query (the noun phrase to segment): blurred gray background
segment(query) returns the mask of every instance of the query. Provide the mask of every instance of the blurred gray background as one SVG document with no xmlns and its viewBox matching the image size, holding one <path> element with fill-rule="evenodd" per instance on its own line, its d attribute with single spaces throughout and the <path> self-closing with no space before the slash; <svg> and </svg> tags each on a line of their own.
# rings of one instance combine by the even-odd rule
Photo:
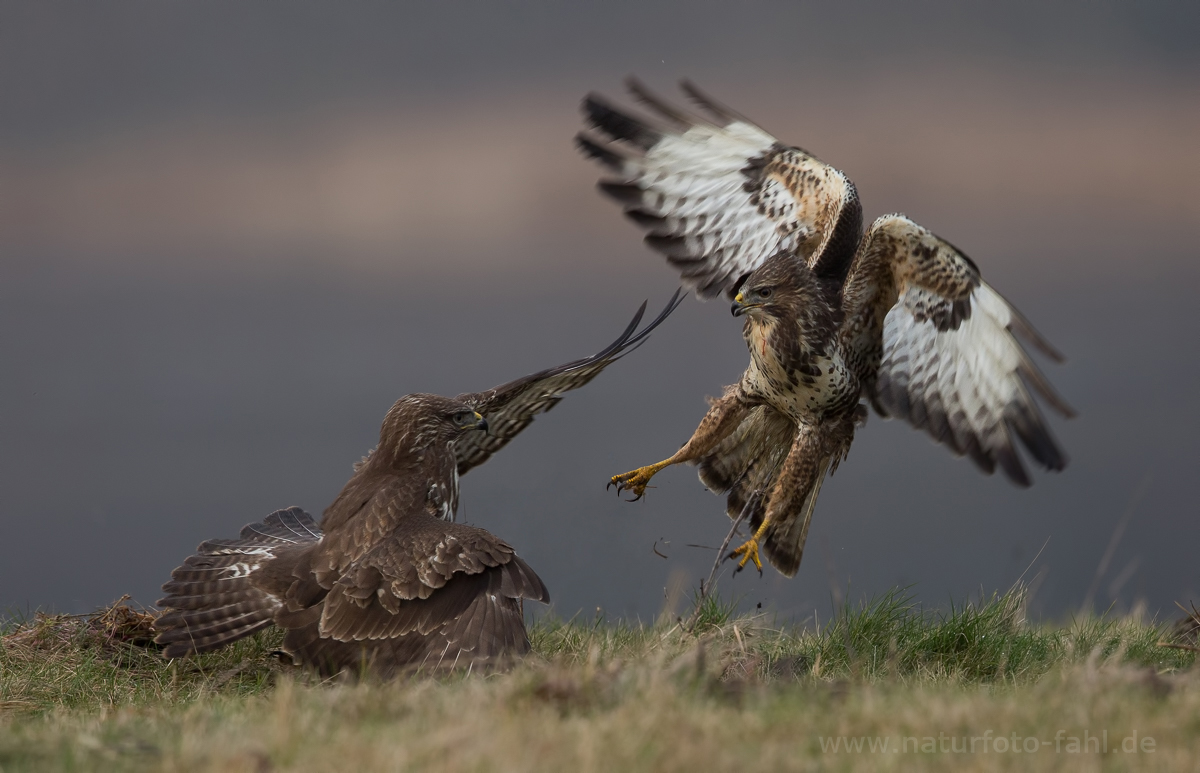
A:
<svg viewBox="0 0 1200 773">
<path fill-rule="evenodd" d="M 864 598 L 903 584 L 931 606 L 1033 580 L 1035 613 L 1060 619 L 1084 605 L 1175 615 L 1174 602 L 1200 601 L 1200 519 L 1193 489 L 1200 453 L 1196 412 L 1200 198 L 1200 13 L 1194 3 L 948 3 L 526 4 L 238 3 L 0 3 L 0 608 L 86 611 L 128 592 L 144 603 L 195 545 L 293 503 L 319 514 L 375 439 L 386 408 L 409 391 L 473 391 L 595 351 L 616 336 L 642 299 L 659 308 L 679 281 L 593 186 L 599 172 L 572 149 L 580 98 L 593 88 L 617 97 L 630 72 L 668 94 L 685 75 L 776 134 L 846 171 L 860 188 L 868 218 L 899 210 L 956 243 L 1070 360 L 1045 370 L 1081 416 L 1053 424 L 1073 459 L 1065 474 L 1039 474 L 1029 491 L 985 475 L 906 426 L 872 417 L 845 464 L 824 488 L 799 576 L 738 574 L 722 591 L 800 623 L 841 595 Z M 503 453 L 464 479 L 461 517 L 509 539 L 548 582 L 557 615 L 657 616 L 668 586 L 695 587 L 729 524 L 689 467 L 663 472 L 644 502 L 628 505 L 603 489 L 608 476 L 665 457 L 690 435 L 710 396 L 739 376 L 748 357 L 725 304 L 688 300 L 647 344 L 531 427 Z"/>
</svg>

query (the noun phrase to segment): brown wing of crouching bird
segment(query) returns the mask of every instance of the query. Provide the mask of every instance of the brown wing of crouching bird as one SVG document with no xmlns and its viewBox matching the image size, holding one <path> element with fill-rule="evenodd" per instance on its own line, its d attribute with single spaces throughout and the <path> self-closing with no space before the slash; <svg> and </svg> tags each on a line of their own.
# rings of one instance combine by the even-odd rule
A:
<svg viewBox="0 0 1200 773">
<path fill-rule="evenodd" d="M 412 670 L 505 666 L 529 651 L 523 601 L 549 602 L 550 596 L 541 578 L 504 540 L 480 528 L 454 523 L 460 475 L 485 461 L 545 411 L 645 341 L 648 334 L 678 306 L 682 295 L 678 291 L 656 319 L 639 331 L 645 303 L 618 340 L 591 356 L 533 374 L 484 392 L 450 398 L 433 395 L 409 395 L 396 402 L 382 424 L 378 445 L 361 463 L 320 522 L 296 506 L 244 527 L 238 539 L 206 541 L 173 573 L 158 604 L 167 611 L 157 621 L 158 640 L 168 658 L 211 651 L 272 625 L 285 629 L 284 648 L 295 660 L 323 674 L 366 674 L 384 678 Z"/>
</svg>

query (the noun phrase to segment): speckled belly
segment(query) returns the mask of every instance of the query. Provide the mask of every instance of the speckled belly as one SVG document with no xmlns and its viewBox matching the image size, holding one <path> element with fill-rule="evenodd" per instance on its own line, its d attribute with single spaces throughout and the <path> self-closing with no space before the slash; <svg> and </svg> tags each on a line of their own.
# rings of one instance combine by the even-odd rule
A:
<svg viewBox="0 0 1200 773">
<path fill-rule="evenodd" d="M 830 413 L 836 413 L 853 407 L 858 401 L 858 385 L 839 358 L 823 357 L 811 359 L 805 373 L 795 369 L 787 370 L 771 357 L 752 356 L 751 363 L 742 380 L 741 388 L 743 392 L 765 402 L 796 421 L 807 423 Z"/>
</svg>

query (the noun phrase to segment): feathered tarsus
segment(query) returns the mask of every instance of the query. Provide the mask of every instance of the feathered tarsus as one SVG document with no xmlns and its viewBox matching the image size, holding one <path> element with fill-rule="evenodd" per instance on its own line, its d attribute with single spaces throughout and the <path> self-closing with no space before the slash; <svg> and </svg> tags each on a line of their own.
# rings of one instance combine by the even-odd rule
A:
<svg viewBox="0 0 1200 773">
<path fill-rule="evenodd" d="M 385 678 L 411 669 L 502 665 L 529 650 L 523 619 L 522 600 L 550 601 L 544 583 L 510 545 L 485 530 L 453 522 L 457 511 L 459 475 L 484 462 L 570 390 L 579 388 L 638 345 L 681 302 L 678 291 L 660 315 L 639 332 L 645 303 L 620 337 L 596 355 L 533 374 L 487 391 L 450 398 L 424 394 L 409 395 L 395 402 L 382 423 L 378 445 L 361 463 L 319 522 L 295 506 L 271 514 L 262 522 L 246 526 L 238 539 L 206 541 L 173 574 L 159 603 L 166 611 L 156 624 L 168 658 L 213 650 L 273 624 L 285 629 L 284 650 L 323 675 L 365 673 Z"/>
<path fill-rule="evenodd" d="M 856 187 L 844 174 L 801 148 L 786 146 L 754 124 L 685 83 L 684 90 L 705 116 L 672 106 L 632 79 L 629 90 L 654 116 L 644 117 L 590 94 L 582 108 L 592 132 L 577 136 L 580 149 L 615 174 L 599 184 L 646 233 L 645 241 L 678 269 L 685 283 L 703 298 L 725 294 L 741 317 L 751 362 L 741 380 L 717 400 L 688 443 L 668 460 L 614 477 L 612 483 L 640 498 L 650 477 L 670 463 L 698 463 L 702 480 L 711 490 L 727 494 L 727 511 L 733 518 L 750 501 L 756 536 L 735 552 L 758 565 L 758 542 L 781 573 L 795 574 L 822 479 L 843 459 L 864 416 L 863 399 L 884 416 L 902 418 L 990 473 L 999 466 L 1014 483 L 1025 486 L 1032 482 L 1016 448 L 1019 442 L 1036 462 L 1050 470 L 1062 470 L 1068 461 L 1046 424 L 1032 392 L 1065 417 L 1073 415 L 1018 342 L 1019 337 L 1056 361 L 1062 358 L 981 276 L 975 264 L 957 248 L 900 214 L 877 218 L 865 231 Z"/>
</svg>

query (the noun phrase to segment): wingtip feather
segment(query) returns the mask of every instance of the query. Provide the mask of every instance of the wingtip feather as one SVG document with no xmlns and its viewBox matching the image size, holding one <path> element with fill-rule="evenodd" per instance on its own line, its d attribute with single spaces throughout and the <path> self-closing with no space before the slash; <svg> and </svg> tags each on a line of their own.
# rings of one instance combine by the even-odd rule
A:
<svg viewBox="0 0 1200 773">
<path fill-rule="evenodd" d="M 638 101 L 654 110 L 657 114 L 673 123 L 680 128 L 685 130 L 697 124 L 697 117 L 688 114 L 664 100 L 652 92 L 638 79 L 630 74 L 625 80 L 626 88 Z"/>
<path fill-rule="evenodd" d="M 725 125 L 738 121 L 750 123 L 736 112 L 711 97 L 701 90 L 689 79 L 681 79 L 679 84 L 682 91 L 696 104 L 706 110 Z"/>
<path fill-rule="evenodd" d="M 1057 363 L 1062 363 L 1066 361 L 1065 355 L 1055 347 L 1014 307 L 1006 302 L 1010 313 L 1009 330 L 1026 341 L 1048 358 Z"/>
<path fill-rule="evenodd" d="M 650 150 L 663 136 L 662 132 L 648 124 L 645 120 L 625 112 L 616 107 L 599 94 L 589 93 L 583 102 L 583 112 L 589 124 L 616 140 L 626 141 L 644 150 Z"/>
<path fill-rule="evenodd" d="M 623 171 L 626 163 L 626 158 L 611 147 L 603 144 L 585 133 L 581 132 L 575 136 L 575 143 L 577 147 L 585 156 L 594 160 L 608 168 L 618 172 Z"/>
</svg>

